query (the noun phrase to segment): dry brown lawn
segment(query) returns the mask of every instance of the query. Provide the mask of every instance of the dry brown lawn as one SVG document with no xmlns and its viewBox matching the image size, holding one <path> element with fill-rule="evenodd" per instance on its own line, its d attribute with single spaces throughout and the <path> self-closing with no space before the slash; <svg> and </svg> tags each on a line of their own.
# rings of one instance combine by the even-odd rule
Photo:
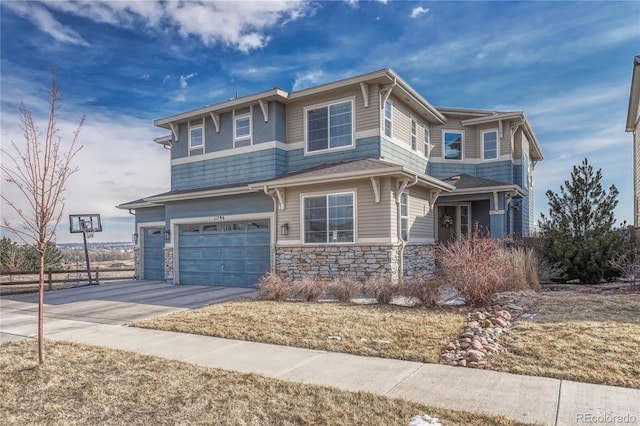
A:
<svg viewBox="0 0 640 426">
<path fill-rule="evenodd" d="M 640 388 L 640 294 L 595 294 L 585 291 L 559 291 L 541 293 L 534 319 L 517 321 L 506 342 L 509 352 L 500 356 L 494 368 L 499 370 L 521 374 L 552 377 L 583 382 Z"/>
<path fill-rule="evenodd" d="M 126 352 L 63 342 L 46 342 L 47 363 L 38 367 L 35 341 L 26 340 L 2 344 L 0 348 L 0 411 L 3 425 L 45 424 L 50 425 L 157 425 L 192 424 L 239 425 L 289 425 L 348 424 L 407 425 L 412 416 L 422 414 L 438 417 L 445 425 L 516 425 L 521 424 L 502 417 L 485 416 L 430 407 L 362 392 L 348 392 L 326 387 L 292 383 L 250 374 L 243 374 Z"/>
<path fill-rule="evenodd" d="M 400 359 L 432 363 L 437 363 L 442 348 L 458 334 L 463 324 L 463 315 L 442 310 L 414 309 L 400 306 L 360 305 L 349 305 L 334 303 L 275 302 L 263 301 L 240 301 L 213 305 L 196 310 L 185 311 L 134 323 L 133 326 L 284 345 L 379 357 Z"/>
<path fill-rule="evenodd" d="M 438 362 L 440 350 L 459 333 L 463 320 L 463 312 L 373 305 L 349 305 L 330 303 L 244 301 L 215 305 L 192 311 L 186 311 L 133 324 L 137 326 L 159 329 L 357 354 L 432 363 Z M 508 352 L 501 354 L 490 368 L 500 371 L 610 385 L 640 388 L 640 294 L 593 294 L 586 285 L 587 291 L 558 291 L 537 293 L 538 302 L 534 307 L 535 318 L 517 320 L 506 341 Z M 329 336 L 339 336 L 341 340 L 335 340 Z"/>
</svg>

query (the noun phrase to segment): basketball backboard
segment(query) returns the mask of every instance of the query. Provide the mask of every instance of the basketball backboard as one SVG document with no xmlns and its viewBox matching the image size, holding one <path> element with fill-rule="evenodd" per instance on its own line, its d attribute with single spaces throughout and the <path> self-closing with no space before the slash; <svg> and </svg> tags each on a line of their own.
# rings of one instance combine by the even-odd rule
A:
<svg viewBox="0 0 640 426">
<path fill-rule="evenodd" d="M 102 232 L 101 222 L 99 214 L 83 214 L 77 215 L 73 214 L 69 215 L 70 227 L 70 233 L 81 233 L 89 231 L 92 232 Z"/>
</svg>

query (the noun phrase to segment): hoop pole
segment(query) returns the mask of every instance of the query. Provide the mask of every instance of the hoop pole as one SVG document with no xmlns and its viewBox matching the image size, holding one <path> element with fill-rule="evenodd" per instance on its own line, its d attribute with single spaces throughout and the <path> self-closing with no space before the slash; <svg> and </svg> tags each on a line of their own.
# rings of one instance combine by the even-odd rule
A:
<svg viewBox="0 0 640 426">
<path fill-rule="evenodd" d="M 83 231 L 82 234 L 83 234 L 83 238 L 85 255 L 87 271 L 89 284 L 91 285 L 92 284 L 92 280 L 90 266 L 90 261 L 88 251 L 87 241 L 86 232 Z"/>
</svg>

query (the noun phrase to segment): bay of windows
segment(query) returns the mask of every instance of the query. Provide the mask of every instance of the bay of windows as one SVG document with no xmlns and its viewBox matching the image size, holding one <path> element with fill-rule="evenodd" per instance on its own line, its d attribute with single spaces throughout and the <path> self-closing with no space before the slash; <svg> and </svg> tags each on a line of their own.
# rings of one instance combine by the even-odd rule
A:
<svg viewBox="0 0 640 426">
<path fill-rule="evenodd" d="M 304 197 L 303 201 L 304 217 L 304 243 L 350 243 L 354 242 L 354 193 L 341 193 L 316 196 Z"/>
<path fill-rule="evenodd" d="M 307 138 L 307 151 L 311 152 L 353 146 L 353 124 L 352 101 L 346 101 L 329 105 L 306 109 Z"/>
</svg>

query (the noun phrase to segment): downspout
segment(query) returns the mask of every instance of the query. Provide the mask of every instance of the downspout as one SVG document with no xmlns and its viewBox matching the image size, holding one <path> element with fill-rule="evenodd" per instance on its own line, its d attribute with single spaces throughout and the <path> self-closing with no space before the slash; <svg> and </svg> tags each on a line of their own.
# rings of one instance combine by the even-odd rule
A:
<svg viewBox="0 0 640 426">
<path fill-rule="evenodd" d="M 271 246 L 271 269 L 272 273 L 275 273 L 276 267 L 275 262 L 276 264 L 276 242 L 278 234 L 278 202 L 277 198 L 274 194 L 269 192 L 266 184 L 263 188 L 264 193 L 270 197 L 271 197 L 274 203 L 274 225 L 273 223 L 274 230 L 272 231 L 274 236 L 273 244 Z"/>
<path fill-rule="evenodd" d="M 401 210 L 400 201 L 402 193 L 408 188 L 417 184 L 418 182 L 418 176 L 414 174 L 413 181 L 405 181 L 406 183 L 398 189 L 398 193 L 396 195 L 397 226 L 397 238 L 399 242 L 399 271 L 398 276 L 399 282 L 402 280 L 404 272 L 404 254 L 406 243 L 402 238 L 401 231 Z"/>
</svg>

